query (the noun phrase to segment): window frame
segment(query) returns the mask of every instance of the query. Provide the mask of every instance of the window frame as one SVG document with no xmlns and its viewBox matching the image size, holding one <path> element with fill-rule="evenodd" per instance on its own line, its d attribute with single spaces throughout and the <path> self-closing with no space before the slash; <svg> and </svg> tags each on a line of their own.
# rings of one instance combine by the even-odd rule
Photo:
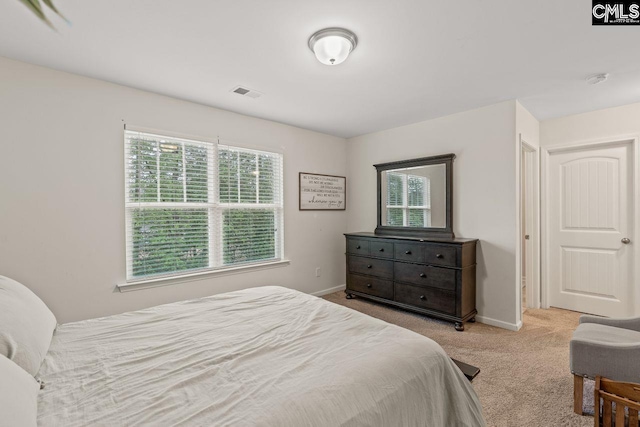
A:
<svg viewBox="0 0 640 427">
<path fill-rule="evenodd" d="M 244 270 L 252 270 L 263 267 L 269 268 L 290 263 L 284 256 L 284 190 L 283 186 L 284 156 L 282 152 L 259 148 L 249 148 L 217 139 L 215 142 L 205 138 L 178 135 L 174 133 L 125 126 L 124 135 L 124 175 L 125 181 L 124 190 L 126 273 L 126 282 L 117 286 L 121 291 L 141 285 L 191 278 L 209 274 L 235 273 Z M 158 209 L 166 208 L 187 210 L 196 208 L 207 209 L 208 227 L 208 266 L 139 276 L 133 276 L 133 264 L 134 236 L 132 212 L 135 208 Z M 183 179 L 183 202 L 161 202 L 159 172 L 157 181 L 158 189 L 155 202 L 145 202 L 131 200 L 131 185 L 129 176 L 132 145 L 129 140 L 136 134 L 167 141 L 171 143 L 178 142 L 182 144 L 183 159 L 185 143 L 207 147 L 207 181 L 208 189 L 206 202 L 187 202 L 186 179 Z M 258 156 L 262 154 L 275 157 L 278 165 L 274 170 L 274 195 L 276 199 L 273 203 L 259 203 L 259 189 L 256 185 L 256 203 L 233 203 L 221 201 L 219 188 L 220 182 L 219 154 L 221 149 L 228 149 L 240 152 L 255 154 L 258 166 Z M 228 264 L 224 264 L 224 227 L 223 216 L 226 211 L 233 209 L 261 209 L 274 211 L 274 258 Z M 186 176 L 187 163 L 183 160 L 182 165 L 182 176 Z M 157 166 L 159 171 L 160 165 L 158 160 Z M 240 186 L 240 177 L 237 178 Z"/>
</svg>

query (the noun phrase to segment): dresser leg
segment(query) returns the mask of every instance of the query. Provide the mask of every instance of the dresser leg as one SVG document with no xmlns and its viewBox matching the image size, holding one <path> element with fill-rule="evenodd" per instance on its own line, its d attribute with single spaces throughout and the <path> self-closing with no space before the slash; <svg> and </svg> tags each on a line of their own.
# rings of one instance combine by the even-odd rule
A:
<svg viewBox="0 0 640 427">
<path fill-rule="evenodd" d="M 470 323 L 474 323 L 476 322 L 476 318 L 474 317 L 473 317 L 466 322 Z"/>
<path fill-rule="evenodd" d="M 455 326 L 456 331 L 464 331 L 464 324 L 461 322 L 455 322 L 454 328 Z"/>
</svg>

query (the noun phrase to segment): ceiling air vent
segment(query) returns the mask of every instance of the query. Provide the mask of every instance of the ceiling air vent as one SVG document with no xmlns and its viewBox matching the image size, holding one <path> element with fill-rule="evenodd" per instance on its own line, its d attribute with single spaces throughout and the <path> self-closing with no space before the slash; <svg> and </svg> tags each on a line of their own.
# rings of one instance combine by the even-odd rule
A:
<svg viewBox="0 0 640 427">
<path fill-rule="evenodd" d="M 237 86 L 231 90 L 231 92 L 244 96 L 256 99 L 263 95 L 261 93 L 257 91 L 240 86 Z"/>
</svg>

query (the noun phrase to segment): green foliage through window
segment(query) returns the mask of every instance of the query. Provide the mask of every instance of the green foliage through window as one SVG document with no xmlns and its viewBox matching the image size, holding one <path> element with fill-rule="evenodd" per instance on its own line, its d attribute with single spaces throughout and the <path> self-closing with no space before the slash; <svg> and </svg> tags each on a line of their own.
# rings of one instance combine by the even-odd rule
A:
<svg viewBox="0 0 640 427">
<path fill-rule="evenodd" d="M 402 226 L 404 222 L 403 217 L 403 213 L 404 209 L 402 208 L 388 208 L 387 211 L 387 225 L 392 226 Z"/>
<path fill-rule="evenodd" d="M 399 174 L 387 173 L 388 181 L 388 188 L 387 197 L 388 201 L 387 204 L 393 206 L 400 206 L 404 205 L 403 175 Z"/>
<path fill-rule="evenodd" d="M 208 214 L 206 209 L 162 209 L 150 208 L 148 209 L 133 209 L 131 213 L 131 219 L 133 234 L 133 276 L 145 276 L 159 274 L 174 271 L 182 271 L 208 267 L 209 247 Z"/>
<path fill-rule="evenodd" d="M 408 206 L 423 206 L 425 201 L 425 190 L 426 178 L 409 175 L 408 174 L 407 178 Z"/>
<path fill-rule="evenodd" d="M 244 209 L 230 210 L 223 212 L 223 244 L 224 264 L 229 265 L 261 260 L 274 259 L 275 253 L 276 213 L 272 210 Z"/>
</svg>

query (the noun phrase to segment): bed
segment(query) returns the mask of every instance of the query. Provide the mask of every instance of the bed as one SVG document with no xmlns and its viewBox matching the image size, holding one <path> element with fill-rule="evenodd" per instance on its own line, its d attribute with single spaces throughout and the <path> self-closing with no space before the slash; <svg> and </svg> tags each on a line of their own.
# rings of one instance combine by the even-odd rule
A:
<svg viewBox="0 0 640 427">
<path fill-rule="evenodd" d="M 250 426 L 484 426 L 479 400 L 469 382 L 437 343 L 420 335 L 315 297 L 285 288 L 268 286 L 227 293 L 205 298 L 169 304 L 114 316 L 58 325 L 37 375 L 44 384 L 37 397 L 37 424 L 44 426 L 171 426 L 175 425 Z"/>
</svg>

